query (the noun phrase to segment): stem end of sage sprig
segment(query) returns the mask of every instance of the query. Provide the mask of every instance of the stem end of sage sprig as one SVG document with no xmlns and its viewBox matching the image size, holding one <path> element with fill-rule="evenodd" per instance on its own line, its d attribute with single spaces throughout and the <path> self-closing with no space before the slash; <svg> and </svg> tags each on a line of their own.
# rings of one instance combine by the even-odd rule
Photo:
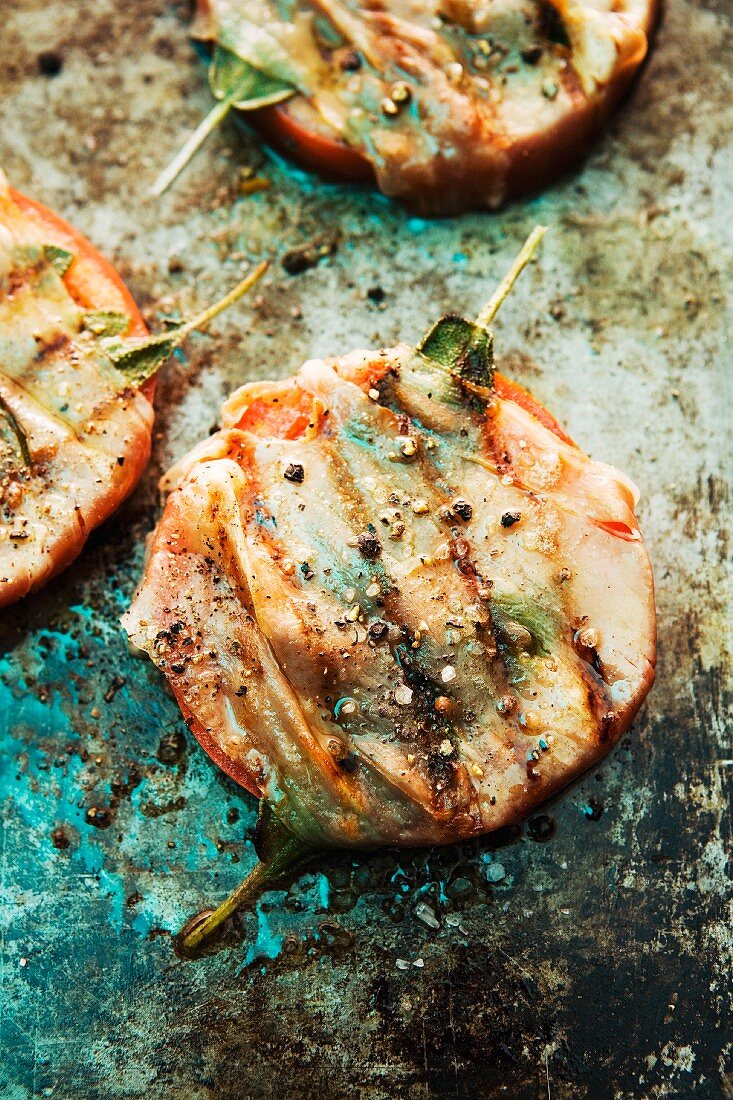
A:
<svg viewBox="0 0 733 1100">
<path fill-rule="evenodd" d="M 486 328 L 491 324 L 503 303 L 508 296 L 521 273 L 534 256 L 547 230 L 545 226 L 537 225 L 530 234 L 507 272 L 499 284 L 488 302 L 482 309 L 478 315 L 475 322 L 479 327 Z"/>
<path fill-rule="evenodd" d="M 148 192 L 150 198 L 160 197 L 170 186 L 192 158 L 211 132 L 222 122 L 233 105 L 233 100 L 228 98 L 215 103 L 211 110 L 191 134 L 175 157 L 159 175 Z"/>
<path fill-rule="evenodd" d="M 194 957 L 204 943 L 238 910 L 255 902 L 266 887 L 300 865 L 316 850 L 294 834 L 276 818 L 266 803 L 261 801 L 255 841 L 260 861 L 238 887 L 215 909 L 206 909 L 192 917 L 183 927 L 175 940 L 176 953 L 183 957 Z"/>
<path fill-rule="evenodd" d="M 124 374 L 129 384 L 139 386 L 155 374 L 192 331 L 203 329 L 207 324 L 241 297 L 258 281 L 269 267 L 269 261 L 262 261 L 235 287 L 221 299 L 190 320 L 171 331 L 147 337 L 133 337 L 125 338 L 113 336 L 102 337 L 98 345 L 117 370 Z"/>
</svg>

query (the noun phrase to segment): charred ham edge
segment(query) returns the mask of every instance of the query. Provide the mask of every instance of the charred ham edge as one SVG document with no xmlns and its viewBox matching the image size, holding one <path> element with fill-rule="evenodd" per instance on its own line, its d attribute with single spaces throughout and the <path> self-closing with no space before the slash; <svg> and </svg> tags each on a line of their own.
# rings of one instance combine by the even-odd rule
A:
<svg viewBox="0 0 733 1100">
<path fill-rule="evenodd" d="M 433 371 L 437 371 L 469 401 L 478 401 L 483 405 L 490 401 L 493 393 L 493 336 L 488 328 L 521 272 L 533 257 L 546 231 L 545 227 L 536 226 L 494 293 L 474 322 L 449 314 L 432 326 L 416 350 Z M 241 884 L 215 910 L 205 910 L 190 919 L 178 934 L 175 947 L 183 957 L 195 955 L 201 947 L 235 911 L 254 902 L 264 889 L 311 858 L 319 849 L 294 834 L 278 818 L 265 799 L 260 799 L 255 847 L 259 862 Z M 426 688 L 418 671 L 409 673 L 410 651 L 402 644 L 403 664 L 408 666 L 408 684 L 411 676 L 420 679 L 422 689 Z M 433 705 L 437 702 L 438 690 L 429 685 Z M 434 767 L 446 764 L 437 752 L 434 756 Z M 412 373 L 410 381 L 419 382 L 419 368 Z M 467 514 L 465 503 L 458 501 L 458 510 Z"/>
<path fill-rule="evenodd" d="M 149 192 L 157 197 L 169 186 L 232 106 L 245 112 L 262 135 L 305 167 L 333 178 L 376 181 L 385 194 L 408 200 L 425 213 L 444 214 L 472 207 L 498 207 L 508 196 L 539 188 L 579 159 L 643 62 L 659 0 L 621 0 L 607 8 L 580 0 L 538 0 L 528 14 L 509 1 L 498 8 L 471 0 L 444 0 L 436 6 L 444 28 L 434 28 L 435 5 L 402 5 L 395 0 L 373 11 L 369 4 L 313 0 L 289 22 L 282 22 L 274 6 L 199 0 L 192 35 L 213 49 L 208 81 L 217 102 Z M 327 43 L 319 37 L 316 20 L 332 28 Z M 439 122 L 432 102 L 441 102 L 445 117 Z"/>
</svg>

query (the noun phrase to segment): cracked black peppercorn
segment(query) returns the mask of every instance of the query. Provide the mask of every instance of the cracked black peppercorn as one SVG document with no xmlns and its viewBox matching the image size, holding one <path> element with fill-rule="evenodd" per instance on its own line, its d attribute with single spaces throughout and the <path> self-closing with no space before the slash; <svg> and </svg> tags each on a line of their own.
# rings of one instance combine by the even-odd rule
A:
<svg viewBox="0 0 733 1100">
<path fill-rule="evenodd" d="M 521 512 L 505 512 L 501 518 L 501 525 L 505 528 L 510 528 L 521 520 Z"/>
<path fill-rule="evenodd" d="M 375 534 L 367 531 L 359 535 L 357 539 L 358 548 L 361 554 L 366 558 L 370 560 L 376 559 L 380 556 L 382 548 L 380 541 Z"/>
<path fill-rule="evenodd" d="M 295 483 L 302 483 L 304 480 L 304 468 L 302 464 L 296 463 L 290 463 L 285 470 L 283 475 L 285 479 Z"/>
<path fill-rule="evenodd" d="M 532 44 L 521 51 L 521 58 L 527 63 L 531 65 L 535 65 L 540 61 L 543 52 L 542 47 L 538 44 Z"/>
<path fill-rule="evenodd" d="M 63 60 L 61 56 L 54 51 L 44 51 L 38 54 L 38 68 L 41 75 L 48 77 L 52 77 L 56 76 L 62 71 L 63 65 Z"/>
<path fill-rule="evenodd" d="M 354 50 L 349 50 L 340 58 L 340 66 L 344 72 L 355 72 L 360 70 L 362 63 L 359 54 Z"/>
<path fill-rule="evenodd" d="M 467 522 L 472 518 L 473 510 L 471 504 L 463 498 L 458 498 L 453 501 L 451 507 L 456 516 L 457 516 L 464 521 Z"/>
</svg>

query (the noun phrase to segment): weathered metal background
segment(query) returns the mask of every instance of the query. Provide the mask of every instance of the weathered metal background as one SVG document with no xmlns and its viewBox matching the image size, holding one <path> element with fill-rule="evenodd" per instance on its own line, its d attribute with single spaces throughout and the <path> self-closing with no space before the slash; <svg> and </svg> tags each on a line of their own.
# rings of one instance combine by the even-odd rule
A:
<svg viewBox="0 0 733 1100">
<path fill-rule="evenodd" d="M 545 195 L 497 214 L 426 224 L 367 191 L 326 186 L 277 163 L 230 121 L 164 201 L 145 203 L 144 190 L 210 104 L 203 68 L 187 41 L 187 5 L 159 0 L 4 0 L 0 45 L 0 159 L 13 183 L 64 213 L 114 259 L 150 319 L 204 305 L 233 284 L 247 261 L 276 257 L 259 299 L 241 303 L 165 370 L 159 390 L 155 457 L 138 491 L 56 584 L 2 616 L 0 665 L 2 1025 L 0 1092 L 4 1098 L 362 1097 L 557 1098 L 732 1096 L 730 815 L 733 762 L 728 738 L 730 590 L 727 586 L 731 411 L 731 346 L 726 341 L 726 285 L 733 253 L 731 4 L 671 0 L 643 79 L 586 166 Z M 602 767 L 517 834 L 445 851 L 330 858 L 242 918 L 224 950 L 194 963 L 178 961 L 169 934 L 206 901 L 221 898 L 251 865 L 254 804 L 203 758 L 152 667 L 129 656 L 118 622 L 139 574 L 144 537 L 158 515 L 158 473 L 215 424 L 220 398 L 244 379 L 289 373 L 307 356 L 415 337 L 447 307 L 475 311 L 535 221 L 551 226 L 542 257 L 502 311 L 496 342 L 511 374 L 531 386 L 588 449 L 634 475 L 643 492 L 642 519 L 656 570 L 660 636 L 658 682 L 632 733 Z M 279 259 L 286 250 L 315 239 L 337 240 L 336 254 L 298 276 L 287 275 Z M 241 164 L 270 179 L 270 190 L 247 197 L 237 192 Z M 419 898 L 438 914 L 437 930 L 415 918 Z"/>
</svg>

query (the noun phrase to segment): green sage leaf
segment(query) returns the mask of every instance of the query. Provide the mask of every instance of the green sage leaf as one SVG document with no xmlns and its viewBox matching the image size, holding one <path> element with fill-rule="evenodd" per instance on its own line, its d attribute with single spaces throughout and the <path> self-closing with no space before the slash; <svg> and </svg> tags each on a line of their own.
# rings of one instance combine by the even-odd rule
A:
<svg viewBox="0 0 733 1100">
<path fill-rule="evenodd" d="M 185 337 L 186 333 L 180 334 L 176 331 L 159 335 L 121 340 L 115 337 L 102 338 L 101 347 L 116 369 L 125 375 L 127 384 L 137 388 L 159 371 Z"/>
<path fill-rule="evenodd" d="M 30 468 L 32 461 L 26 433 L 20 421 L 4 398 L 0 394 L 0 418 L 5 424 L 8 430 L 1 434 L 10 436 L 10 444 L 16 452 L 23 465 Z"/>
<path fill-rule="evenodd" d="M 59 246 L 50 244 L 45 244 L 43 248 L 45 258 L 54 268 L 61 277 L 65 275 L 72 263 L 75 257 L 73 253 Z"/>
<path fill-rule="evenodd" d="M 114 336 L 123 335 L 129 327 L 131 318 L 125 313 L 107 310 L 99 310 L 85 313 L 82 320 L 84 328 L 96 336 Z"/>
<path fill-rule="evenodd" d="M 471 396 L 485 402 L 488 396 L 487 391 L 493 388 L 494 364 L 493 335 L 489 327 L 520 274 L 533 257 L 546 231 L 543 226 L 535 226 L 514 261 L 487 304 L 483 308 L 474 322 L 455 314 L 448 314 L 435 323 L 418 345 L 416 351 L 425 358 L 446 368 Z"/>
<path fill-rule="evenodd" d="M 493 337 L 491 332 L 458 315 L 448 314 L 435 323 L 419 344 L 417 351 L 447 368 L 464 380 L 488 389 L 492 387 L 494 366 L 493 351 Z"/>
<path fill-rule="evenodd" d="M 168 332 L 144 337 L 103 336 L 98 344 L 114 366 L 125 378 L 126 384 L 137 388 L 159 371 L 172 354 L 183 342 L 189 333 L 202 328 L 250 289 L 261 277 L 269 266 L 267 261 L 263 261 L 244 279 L 221 299 L 190 320 Z"/>
<path fill-rule="evenodd" d="M 217 45 L 209 70 L 209 82 L 213 94 L 220 101 L 226 100 L 233 106 L 242 110 L 249 110 L 277 103 L 292 96 L 296 90 L 292 84 L 262 72 L 229 50 Z"/>
</svg>

